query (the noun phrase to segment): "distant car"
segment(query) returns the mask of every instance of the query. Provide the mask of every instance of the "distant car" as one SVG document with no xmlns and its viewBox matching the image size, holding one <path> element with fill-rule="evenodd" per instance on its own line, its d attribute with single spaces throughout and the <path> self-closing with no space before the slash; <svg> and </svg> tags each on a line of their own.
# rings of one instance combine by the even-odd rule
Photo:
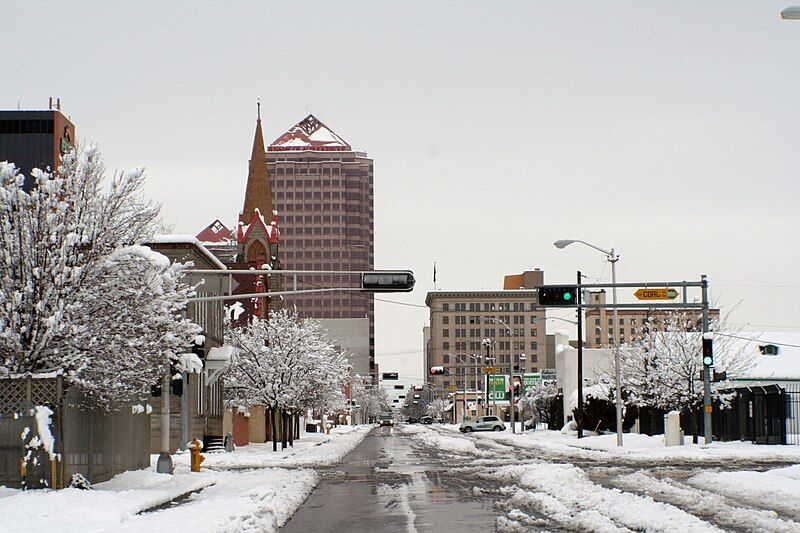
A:
<svg viewBox="0 0 800 533">
<path fill-rule="evenodd" d="M 429 416 L 424 416 L 420 418 L 420 423 L 423 424 L 429 425 L 433 423 L 433 418 Z"/>
<path fill-rule="evenodd" d="M 386 426 L 387 427 L 393 427 L 394 423 L 394 421 L 391 414 L 383 414 L 379 416 L 379 426 L 382 427 Z"/>
<path fill-rule="evenodd" d="M 474 421 L 465 421 L 460 425 L 459 430 L 463 433 L 470 433 L 474 431 L 502 431 L 506 429 L 505 425 L 497 416 L 482 416 L 484 417 L 479 417 Z"/>
<path fill-rule="evenodd" d="M 407 421 L 408 424 L 414 424 L 419 423 L 419 419 L 415 418 L 408 418 Z"/>
</svg>

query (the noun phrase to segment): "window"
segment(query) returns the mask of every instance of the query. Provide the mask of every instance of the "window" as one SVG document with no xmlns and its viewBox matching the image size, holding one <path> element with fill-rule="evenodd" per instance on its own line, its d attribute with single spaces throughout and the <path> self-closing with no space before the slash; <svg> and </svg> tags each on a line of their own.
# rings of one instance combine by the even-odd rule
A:
<svg viewBox="0 0 800 533">
<path fill-rule="evenodd" d="M 442 344 L 443 351 L 444 350 L 449 350 L 450 348 L 449 343 L 448 341 L 444 341 Z"/>
<path fill-rule="evenodd" d="M 534 337 L 536 337 L 538 333 L 538 330 L 535 328 L 534 328 L 530 330 L 530 335 Z"/>
<path fill-rule="evenodd" d="M 596 337 L 595 339 L 595 343 L 596 345 L 600 345 L 601 341 L 600 337 Z"/>
<path fill-rule="evenodd" d="M 449 363 L 449 354 L 443 354 L 443 363 Z"/>
<path fill-rule="evenodd" d="M 595 325 L 599 325 L 598 326 L 600 325 L 600 320 L 601 319 L 597 318 L 595 320 Z"/>
<path fill-rule="evenodd" d="M 530 344 L 531 351 L 532 350 L 537 350 L 538 348 L 538 342 L 536 341 L 532 341 Z"/>
<path fill-rule="evenodd" d="M 445 337 L 449 337 L 449 329 L 446 328 L 442 330 L 442 336 Z"/>
<path fill-rule="evenodd" d="M 448 311 L 449 309 L 449 303 L 443 303 L 442 306 L 442 310 L 444 311 Z"/>
<path fill-rule="evenodd" d="M 446 315 L 442 317 L 442 324 L 444 325 L 448 325 L 449 323 L 449 316 Z"/>
</svg>

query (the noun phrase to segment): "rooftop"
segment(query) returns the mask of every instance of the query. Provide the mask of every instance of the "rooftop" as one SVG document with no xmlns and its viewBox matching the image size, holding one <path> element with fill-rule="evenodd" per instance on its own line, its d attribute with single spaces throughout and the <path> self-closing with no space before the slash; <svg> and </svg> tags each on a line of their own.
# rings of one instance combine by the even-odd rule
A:
<svg viewBox="0 0 800 533">
<path fill-rule="evenodd" d="M 352 151 L 351 146 L 318 119 L 310 114 L 270 144 L 267 151 L 298 151 L 305 150 L 328 151 Z"/>
</svg>

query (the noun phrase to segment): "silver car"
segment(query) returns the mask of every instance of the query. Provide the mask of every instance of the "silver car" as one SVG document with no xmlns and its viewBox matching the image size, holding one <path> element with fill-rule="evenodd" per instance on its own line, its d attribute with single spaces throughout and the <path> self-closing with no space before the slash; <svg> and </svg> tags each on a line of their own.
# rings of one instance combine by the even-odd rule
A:
<svg viewBox="0 0 800 533">
<path fill-rule="evenodd" d="M 459 430 L 463 433 L 469 433 L 475 431 L 502 431 L 506 429 L 506 427 L 502 421 L 496 416 L 482 416 L 484 417 L 479 417 L 474 421 L 465 421 L 460 425 Z"/>
</svg>

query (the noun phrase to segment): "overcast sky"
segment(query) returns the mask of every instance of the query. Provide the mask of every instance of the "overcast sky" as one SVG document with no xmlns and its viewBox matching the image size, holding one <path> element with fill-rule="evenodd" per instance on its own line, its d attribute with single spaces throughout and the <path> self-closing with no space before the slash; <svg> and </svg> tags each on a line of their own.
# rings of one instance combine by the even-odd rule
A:
<svg viewBox="0 0 800 533">
<path fill-rule="evenodd" d="M 425 294 L 432 289 L 432 262 L 437 261 L 439 289 L 498 289 L 504 275 L 541 266 L 547 282 L 573 282 L 576 269 L 607 282 L 611 276 L 602 255 L 578 244 L 559 251 L 551 243 L 560 238 L 579 238 L 620 252 L 619 280 L 695 279 L 708 273 L 714 297 L 725 310 L 742 301 L 731 321 L 756 330 L 800 330 L 800 186 L 800 21 L 782 21 L 778 13 L 791 2 L 523 2 L 519 3 L 373 2 L 183 3 L 173 2 L 0 2 L 3 19 L 1 109 L 44 108 L 49 96 L 59 96 L 81 139 L 99 143 L 111 170 L 143 165 L 149 170 L 148 194 L 163 204 L 164 219 L 179 233 L 194 234 L 217 217 L 232 225 L 241 209 L 254 127 L 256 99 L 260 96 L 267 143 L 311 112 L 359 150 L 364 148 L 375 161 L 375 244 L 377 268 L 412 268 L 419 279 L 414 293 L 386 298 L 423 307 L 377 303 L 376 346 L 381 369 L 421 378 Z"/>
</svg>

